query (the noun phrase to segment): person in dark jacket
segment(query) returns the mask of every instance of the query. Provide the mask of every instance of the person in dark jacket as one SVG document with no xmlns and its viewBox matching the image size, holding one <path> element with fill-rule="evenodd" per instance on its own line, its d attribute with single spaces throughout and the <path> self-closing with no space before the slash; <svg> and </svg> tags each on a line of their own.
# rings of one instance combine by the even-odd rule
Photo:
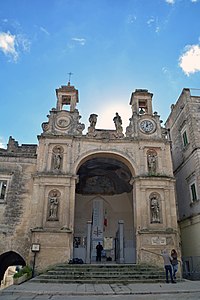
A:
<svg viewBox="0 0 200 300">
<path fill-rule="evenodd" d="M 171 257 L 172 259 L 171 261 L 173 274 L 173 278 L 175 281 L 176 277 L 176 274 L 178 270 L 178 264 L 177 253 L 175 249 L 172 249 L 171 253 Z"/>
<path fill-rule="evenodd" d="M 103 248 L 103 247 L 100 242 L 99 242 L 97 246 L 96 247 L 96 261 L 101 261 L 101 255 Z"/>
</svg>

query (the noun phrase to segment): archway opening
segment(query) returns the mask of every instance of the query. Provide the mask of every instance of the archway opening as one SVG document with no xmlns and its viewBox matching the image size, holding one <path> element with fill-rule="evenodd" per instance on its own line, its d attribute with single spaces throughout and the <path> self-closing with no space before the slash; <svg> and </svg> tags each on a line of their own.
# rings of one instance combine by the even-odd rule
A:
<svg viewBox="0 0 200 300">
<path fill-rule="evenodd" d="M 92 220 L 91 245 L 91 261 L 95 261 L 96 255 L 96 245 L 100 242 L 103 244 L 104 248 L 103 254 L 104 260 L 115 261 L 117 256 L 116 249 L 116 236 L 118 228 L 118 222 L 123 219 L 124 223 L 124 239 L 125 261 L 127 263 L 135 263 L 135 233 L 134 226 L 133 203 L 133 189 L 130 182 L 133 175 L 128 167 L 119 156 L 102 154 L 91 157 L 83 162 L 77 173 L 79 180 L 76 187 L 74 234 L 74 257 L 82 258 L 85 262 L 87 234 L 87 221 Z"/>
<path fill-rule="evenodd" d="M 26 264 L 25 260 L 17 253 L 13 251 L 8 251 L 10 252 L 6 252 L 0 255 L 0 281 L 3 280 L 4 275 L 8 267 L 13 266 L 25 266 Z"/>
</svg>

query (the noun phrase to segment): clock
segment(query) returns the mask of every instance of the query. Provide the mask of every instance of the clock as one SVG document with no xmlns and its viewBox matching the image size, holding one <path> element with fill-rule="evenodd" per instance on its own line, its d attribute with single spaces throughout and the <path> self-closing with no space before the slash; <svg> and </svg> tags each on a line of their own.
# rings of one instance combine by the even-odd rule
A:
<svg viewBox="0 0 200 300">
<path fill-rule="evenodd" d="M 149 120 L 143 120 L 141 121 L 139 127 L 140 125 L 140 130 L 143 132 L 147 133 L 151 133 L 155 131 L 156 127 L 155 123 L 153 121 Z"/>
</svg>

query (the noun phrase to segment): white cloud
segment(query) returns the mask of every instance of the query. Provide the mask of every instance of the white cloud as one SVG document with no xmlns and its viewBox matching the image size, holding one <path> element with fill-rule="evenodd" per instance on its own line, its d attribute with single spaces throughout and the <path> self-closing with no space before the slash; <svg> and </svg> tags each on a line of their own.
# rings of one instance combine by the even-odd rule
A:
<svg viewBox="0 0 200 300">
<path fill-rule="evenodd" d="M 128 15 L 127 20 L 128 25 L 129 24 L 134 23 L 137 19 L 138 18 L 134 15 Z"/>
<path fill-rule="evenodd" d="M 21 48 L 17 50 L 21 50 L 20 49 L 24 52 L 28 52 L 30 51 L 30 47 L 31 43 L 30 42 L 26 37 L 24 34 L 17 34 L 16 38 L 17 42 L 18 48 Z"/>
<path fill-rule="evenodd" d="M 192 3 L 195 3 L 199 1 L 200 0 L 191 0 Z"/>
<path fill-rule="evenodd" d="M 20 52 L 29 52 L 30 48 L 30 41 L 26 38 L 24 34 L 21 34 L 13 35 L 9 32 L 0 32 L 0 50 L 13 61 L 16 62 L 18 60 Z"/>
<path fill-rule="evenodd" d="M 40 30 L 46 34 L 46 35 L 50 35 L 50 34 L 45 28 L 41 26 L 40 29 Z"/>
<path fill-rule="evenodd" d="M 175 4 L 175 0 L 164 0 L 166 1 L 166 3 L 174 5 L 172 4 Z"/>
<path fill-rule="evenodd" d="M 155 22 L 155 18 L 153 17 L 151 17 L 147 22 L 148 26 L 152 26 L 150 25 Z"/>
<path fill-rule="evenodd" d="M 12 57 L 13 60 L 16 61 L 17 61 L 18 57 L 18 52 L 16 50 L 16 36 L 9 33 L 10 32 L 4 33 L 6 32 L 0 32 L 0 50 L 6 55 Z"/>
<path fill-rule="evenodd" d="M 147 23 L 148 27 L 152 28 L 155 32 L 156 33 L 158 34 L 160 32 L 160 28 L 161 29 L 159 24 L 158 23 L 158 19 L 152 16 L 147 20 Z"/>
<path fill-rule="evenodd" d="M 163 73 L 171 87 L 175 88 L 177 86 L 177 82 L 176 81 L 173 77 L 171 72 L 167 67 L 163 67 L 162 70 Z"/>
<path fill-rule="evenodd" d="M 82 38 L 78 38 L 74 37 L 73 39 L 72 37 L 72 40 L 78 43 L 82 46 L 84 46 L 86 42 L 86 39 Z"/>
<path fill-rule="evenodd" d="M 189 45 L 184 48 L 185 52 L 180 56 L 179 61 L 179 65 L 185 74 L 188 76 L 193 73 L 200 71 L 200 46 L 198 45 Z"/>
<path fill-rule="evenodd" d="M 155 30 L 156 33 L 159 33 L 160 31 L 160 26 L 157 26 Z"/>
</svg>

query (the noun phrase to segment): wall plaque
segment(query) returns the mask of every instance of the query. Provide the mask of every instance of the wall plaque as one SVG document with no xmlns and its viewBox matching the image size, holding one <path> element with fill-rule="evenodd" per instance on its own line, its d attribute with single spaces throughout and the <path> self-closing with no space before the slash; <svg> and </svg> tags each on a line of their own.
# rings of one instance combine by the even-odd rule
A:
<svg viewBox="0 0 200 300">
<path fill-rule="evenodd" d="M 151 240 L 151 244 L 154 245 L 166 245 L 166 238 L 164 237 L 152 237 Z"/>
</svg>

